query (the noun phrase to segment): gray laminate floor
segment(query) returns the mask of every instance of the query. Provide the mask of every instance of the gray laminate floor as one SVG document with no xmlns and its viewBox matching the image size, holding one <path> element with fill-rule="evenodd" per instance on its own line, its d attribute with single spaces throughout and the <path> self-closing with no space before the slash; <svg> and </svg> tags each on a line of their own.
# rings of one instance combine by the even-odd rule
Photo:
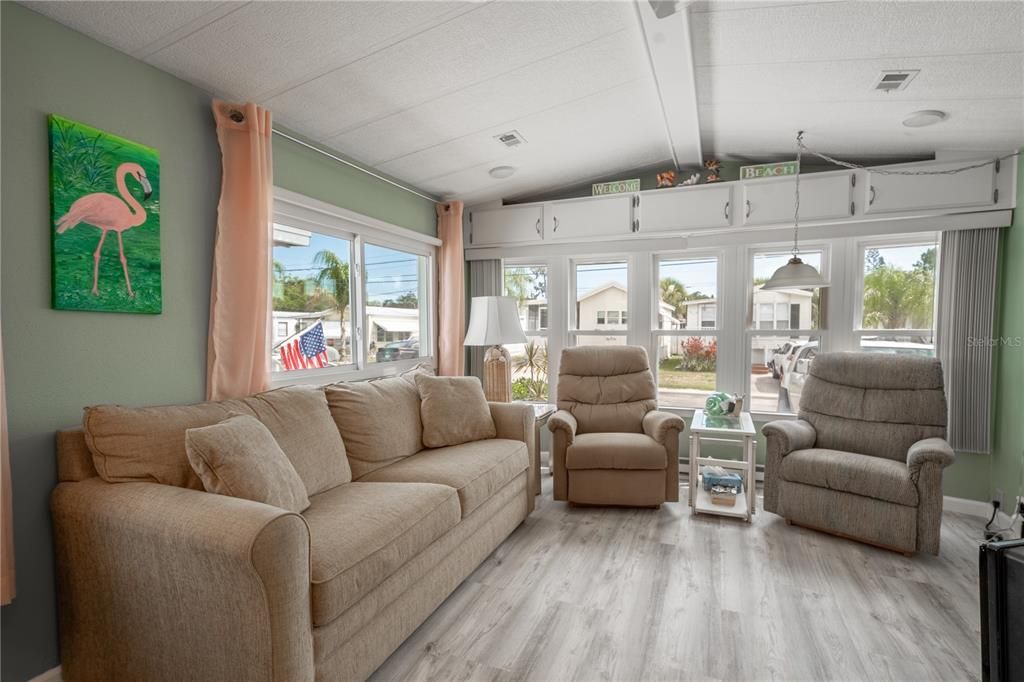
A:
<svg viewBox="0 0 1024 682">
<path fill-rule="evenodd" d="M 550 501 L 551 478 L 544 475 L 544 494 L 538 498 L 538 510 L 377 670 L 374 680 L 530 679 L 535 680 L 855 680 L 958 680 L 979 678 L 980 640 L 976 562 L 980 520 L 947 512 L 942 531 L 942 556 L 908 557 L 785 524 L 781 518 L 761 511 L 752 525 L 724 518 L 692 517 L 684 504 L 665 505 L 659 510 L 584 509 Z"/>
</svg>

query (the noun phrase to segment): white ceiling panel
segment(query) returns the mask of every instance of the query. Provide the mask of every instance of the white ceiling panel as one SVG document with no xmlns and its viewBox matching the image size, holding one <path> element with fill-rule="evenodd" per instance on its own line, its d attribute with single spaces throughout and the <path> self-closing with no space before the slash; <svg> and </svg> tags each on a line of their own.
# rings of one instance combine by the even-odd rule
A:
<svg viewBox="0 0 1024 682">
<path fill-rule="evenodd" d="M 910 59 L 871 59 L 842 61 L 710 66 L 698 67 L 698 98 L 702 105 L 770 103 L 780 100 L 810 102 L 860 101 L 887 104 L 900 101 L 933 99 L 938 103 L 985 98 L 1024 98 L 1024 60 L 1019 52 L 959 56 L 921 57 Z M 889 93 L 873 89 L 883 70 L 897 70 L 906 68 L 919 69 L 919 73 L 904 90 Z"/>
<path fill-rule="evenodd" d="M 659 130 L 660 110 L 648 77 L 511 122 L 510 127 L 519 131 L 528 142 L 521 147 L 509 149 L 493 138 L 505 128 L 493 128 L 380 165 L 381 170 L 417 184 L 467 168 L 492 162 L 517 166 L 517 159 L 541 156 L 545 159 L 554 162 L 579 150 L 602 145 L 621 138 L 631 140 L 644 139 L 634 132 L 648 129 Z M 652 140 L 661 145 L 663 158 L 670 155 L 663 135 L 652 135 Z M 574 135 L 564 135 L 565 121 L 571 121 L 574 127 Z"/>
<path fill-rule="evenodd" d="M 231 91 L 222 94 L 261 101 L 337 69 L 480 6 L 466 2 L 313 2 L 253 3 L 152 54 L 147 60 L 158 67 L 218 91 L 227 82 Z"/>
<path fill-rule="evenodd" d="M 48 2 L 31 1 L 23 3 L 34 11 L 52 18 L 123 52 L 136 56 L 143 56 L 152 44 L 163 44 L 182 36 L 222 16 L 245 6 L 245 2 Z"/>
<path fill-rule="evenodd" d="M 806 61 L 827 61 L 887 57 L 902 57 L 990 52 L 1020 52 L 1022 48 L 1022 22 L 1024 18 L 1024 2 L 857 2 L 802 4 L 787 6 L 752 7 L 742 10 L 698 13 L 691 16 L 695 61 L 698 66 Z"/>
<path fill-rule="evenodd" d="M 600 38 L 575 49 L 569 49 L 496 78 L 485 81 L 376 120 L 326 141 L 333 146 L 344 149 L 373 165 L 396 160 L 457 139 L 497 128 L 502 131 L 514 128 L 519 119 L 648 76 L 649 70 L 645 54 L 638 40 L 638 28 L 628 26 L 620 31 Z"/>
<path fill-rule="evenodd" d="M 288 124 L 322 139 L 328 139 L 382 117 L 390 115 L 466 86 L 499 76 L 568 48 L 620 30 L 625 22 L 634 21 L 631 6 L 625 3 L 537 3 L 493 2 L 487 5 L 344 68 L 330 73 L 268 100 L 267 104 Z"/>
</svg>

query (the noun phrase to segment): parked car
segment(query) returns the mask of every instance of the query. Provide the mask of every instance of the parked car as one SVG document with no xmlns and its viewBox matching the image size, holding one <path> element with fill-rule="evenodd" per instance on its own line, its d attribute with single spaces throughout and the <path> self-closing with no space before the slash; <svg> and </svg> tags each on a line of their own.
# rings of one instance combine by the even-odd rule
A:
<svg viewBox="0 0 1024 682">
<path fill-rule="evenodd" d="M 793 341 L 790 345 L 788 352 L 777 362 L 778 377 L 780 380 L 780 384 L 783 388 L 787 388 L 787 376 L 793 368 L 798 354 L 801 350 L 807 346 L 811 346 L 817 349 L 818 341 L 802 342 Z"/>
<path fill-rule="evenodd" d="M 803 387 L 809 372 L 810 365 L 818 352 L 818 342 L 810 342 L 799 347 L 787 372 L 783 384 L 787 391 L 790 408 L 795 413 L 798 409 Z"/>
<path fill-rule="evenodd" d="M 865 352 L 879 352 L 926 357 L 935 357 L 935 349 L 933 344 L 910 342 L 902 342 L 867 338 L 863 338 L 861 342 L 861 350 Z"/>
<path fill-rule="evenodd" d="M 410 359 L 419 357 L 419 346 L 418 337 L 413 337 L 403 340 L 391 342 L 377 349 L 376 354 L 376 362 L 387 362 L 405 359 Z"/>
<path fill-rule="evenodd" d="M 795 344 L 792 342 L 785 342 L 780 346 L 768 351 L 768 357 L 767 366 L 771 371 L 773 377 L 777 379 L 781 378 L 781 369 L 787 355 Z"/>
</svg>

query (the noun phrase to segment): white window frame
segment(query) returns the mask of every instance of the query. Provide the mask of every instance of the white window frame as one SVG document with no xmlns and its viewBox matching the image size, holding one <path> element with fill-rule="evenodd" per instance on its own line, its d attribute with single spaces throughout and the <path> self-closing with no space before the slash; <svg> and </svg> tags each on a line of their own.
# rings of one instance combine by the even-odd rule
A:
<svg viewBox="0 0 1024 682">
<path fill-rule="evenodd" d="M 442 243 L 439 239 L 326 203 L 286 189 L 274 187 L 273 222 L 329 236 L 350 240 L 350 309 L 353 362 L 345 365 L 327 368 L 271 372 L 271 386 L 276 387 L 299 384 L 325 384 L 343 380 L 350 381 L 396 375 L 422 363 L 435 364 L 437 272 L 436 267 L 437 248 Z M 420 262 L 418 283 L 424 295 L 420 303 L 420 355 L 416 358 L 383 363 L 368 363 L 369 332 L 367 328 L 365 250 L 366 243 L 424 257 Z M 268 334 L 272 335 L 272 317 L 268 322 Z M 272 312 L 272 300 L 268 300 L 268 307 Z"/>
<path fill-rule="evenodd" d="M 568 328 L 565 344 L 568 348 L 580 345 L 579 337 L 615 337 L 622 336 L 626 337 L 626 344 L 632 344 L 629 321 L 625 329 L 606 329 L 584 330 L 578 329 L 577 310 L 577 267 L 581 265 L 622 263 L 626 269 L 626 285 L 627 301 L 632 303 L 633 297 L 632 293 L 634 276 L 632 260 L 629 256 L 613 255 L 606 256 L 588 256 L 576 258 L 570 258 L 568 262 L 568 288 L 569 292 L 568 307 Z M 609 324 L 606 310 L 605 327 Z M 594 326 L 600 326 L 599 322 Z"/>
<path fill-rule="evenodd" d="M 938 285 L 941 251 L 939 247 L 941 234 L 925 232 L 887 237 L 864 238 L 856 240 L 854 251 L 856 258 L 853 270 L 855 274 L 852 307 L 853 311 L 852 332 L 854 339 L 852 350 L 859 350 L 864 336 L 931 336 L 934 340 L 937 332 L 938 304 Z M 933 294 L 932 327 L 923 329 L 872 329 L 863 327 L 864 273 L 865 256 L 868 250 L 916 246 L 934 244 L 936 251 L 935 279 Z"/>
</svg>

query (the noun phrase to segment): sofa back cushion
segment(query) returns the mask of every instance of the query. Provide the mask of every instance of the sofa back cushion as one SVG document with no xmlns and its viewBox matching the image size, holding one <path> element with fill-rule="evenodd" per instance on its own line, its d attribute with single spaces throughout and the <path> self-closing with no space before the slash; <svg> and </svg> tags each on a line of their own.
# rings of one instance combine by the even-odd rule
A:
<svg viewBox="0 0 1024 682">
<path fill-rule="evenodd" d="M 840 352 L 819 354 L 812 362 L 800 401 L 799 416 L 812 424 L 817 432 L 815 447 L 883 457 L 905 462 L 909 447 L 918 440 L 934 437 L 945 438 L 947 413 L 941 364 L 937 359 L 877 353 Z"/>
<path fill-rule="evenodd" d="M 452 446 L 474 441 L 495 438 L 496 429 L 480 380 L 475 377 L 438 377 L 420 374 L 415 379 L 421 402 L 420 412 L 423 426 L 422 442 L 427 449 Z"/>
<path fill-rule="evenodd" d="M 562 350 L 559 368 L 558 391 L 558 409 L 569 411 L 576 419 L 579 433 L 608 432 L 642 432 L 643 417 L 657 406 L 657 391 L 645 348 L 638 346 L 579 346 Z"/>
<path fill-rule="evenodd" d="M 411 376 L 397 376 L 373 381 L 331 384 L 325 388 L 327 401 L 336 427 L 345 442 L 353 477 L 358 479 L 375 470 L 419 452 L 423 448 L 419 393 Z"/>
<path fill-rule="evenodd" d="M 214 425 L 186 430 L 186 450 L 191 466 L 202 481 L 206 491 L 214 493 L 263 503 L 298 513 L 308 508 L 310 504 L 304 483 L 266 426 L 254 417 L 237 414 Z"/>
<path fill-rule="evenodd" d="M 189 464 L 185 444 L 187 429 L 213 425 L 236 413 L 252 416 L 264 423 L 294 467 L 311 495 L 351 480 L 351 472 L 345 454 L 345 447 L 331 418 L 323 392 L 316 388 L 288 387 L 241 399 L 183 405 L 133 408 L 114 405 L 86 407 L 84 418 L 85 437 L 97 472 L 106 482 L 153 481 L 165 484 L 202 490 L 204 485 Z"/>
</svg>

